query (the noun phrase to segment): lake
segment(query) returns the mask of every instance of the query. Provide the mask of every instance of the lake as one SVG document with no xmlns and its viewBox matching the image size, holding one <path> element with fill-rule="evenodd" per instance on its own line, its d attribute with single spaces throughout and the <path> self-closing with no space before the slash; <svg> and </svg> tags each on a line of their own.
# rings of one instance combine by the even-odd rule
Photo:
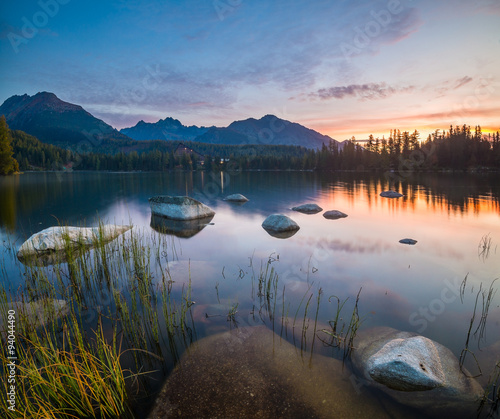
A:
<svg viewBox="0 0 500 419">
<path fill-rule="evenodd" d="M 224 173 L 184 172 L 160 173 L 105 173 L 101 172 L 33 173 L 0 178 L 0 243 L 4 288 L 23 289 L 24 281 L 20 266 L 9 247 L 16 249 L 32 234 L 54 225 L 97 226 L 100 220 L 114 224 L 131 224 L 145 235 L 160 234 L 165 240 L 165 259 L 178 299 L 190 282 L 191 299 L 196 303 L 190 308 L 190 341 L 164 351 L 165 361 L 151 388 L 155 393 L 182 353 L 193 341 L 238 327 L 264 324 L 279 333 L 285 311 L 289 322 L 306 317 L 314 322 L 318 290 L 322 291 L 317 317 L 319 323 L 326 324 L 336 316 L 337 299 L 345 301 L 343 316 L 348 322 L 359 292 L 358 312 L 362 321 L 360 330 L 381 326 L 417 333 L 447 346 L 458 358 L 464 348 L 478 291 L 488 289 L 500 275 L 500 179 L 497 174 L 428 173 L 399 175 L 391 173 L 235 172 Z M 152 220 L 148 199 L 155 195 L 188 195 L 210 206 L 216 213 L 210 224 L 183 237 L 161 233 L 161 220 Z M 474 352 L 500 341 L 500 293 L 492 296 L 483 335 L 472 337 L 468 348 Z M 272 213 L 286 214 L 299 224 L 300 230 L 290 238 L 280 239 L 269 235 L 260 225 Z M 273 296 L 277 316 L 262 315 L 262 298 L 258 289 L 259 272 L 269 267 L 279 276 Z M 292 207 L 308 202 L 315 203 L 325 210 L 340 210 L 349 216 L 336 220 L 326 220 L 321 213 L 308 215 L 292 211 Z M 243 205 L 226 202 L 222 198 L 233 193 L 242 193 L 250 200 Z M 382 198 L 379 193 L 393 188 L 405 196 L 398 199 Z M 404 237 L 417 240 L 416 246 L 398 243 Z M 481 315 L 481 296 L 476 315 L 474 330 Z M 155 266 L 153 276 L 158 283 L 161 274 Z M 295 339 L 287 337 L 296 346 L 301 346 Z"/>
</svg>

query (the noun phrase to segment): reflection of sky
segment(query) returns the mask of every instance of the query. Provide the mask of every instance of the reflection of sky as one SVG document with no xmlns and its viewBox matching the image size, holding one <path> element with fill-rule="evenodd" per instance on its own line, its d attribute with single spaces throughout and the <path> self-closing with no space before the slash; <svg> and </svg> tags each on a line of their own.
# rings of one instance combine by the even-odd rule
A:
<svg viewBox="0 0 500 419">
<path fill-rule="evenodd" d="M 468 326 L 471 304 L 481 282 L 487 287 L 500 273 L 499 253 L 496 247 L 500 237 L 498 203 L 484 199 L 480 204 L 451 210 L 449 201 L 441 194 L 437 200 L 425 183 L 411 183 L 404 198 L 395 200 L 379 197 L 384 185 L 357 179 L 330 179 L 310 173 L 250 173 L 231 177 L 221 192 L 212 196 L 200 196 L 217 212 L 210 225 L 190 239 L 172 239 L 178 261 L 172 265 L 173 278 L 182 284 L 190 275 L 193 282 L 193 299 L 200 304 L 216 304 L 215 284 L 219 283 L 220 298 L 228 303 L 239 301 L 240 311 L 252 308 L 250 256 L 256 276 L 269 255 L 280 258 L 272 265 L 280 275 L 279 290 L 285 285 L 288 298 L 298 304 L 307 289 L 306 281 L 314 282 L 313 292 L 320 286 L 324 292 L 321 316 L 326 320 L 332 317 L 333 305 L 325 303 L 330 295 L 353 299 L 361 287 L 360 314 L 366 315 L 365 325 L 387 325 L 401 329 L 416 331 L 417 327 L 409 322 L 409 316 L 421 307 L 428 307 L 451 282 L 453 289 L 469 273 L 465 307 L 457 296 L 427 327 L 424 333 L 454 347 L 459 346 Z M 203 190 L 204 184 L 199 174 L 189 175 L 189 182 L 180 174 L 91 174 L 74 174 L 69 178 L 40 182 L 46 174 L 23 176 L 20 184 L 10 192 L 17 206 L 15 228 L 10 234 L 26 236 L 27 225 L 33 233 L 56 223 L 54 216 L 64 224 L 95 223 L 96 214 L 107 223 L 126 224 L 131 222 L 140 229 L 150 231 L 151 214 L 147 198 L 159 193 L 180 194 Z M 272 238 L 260 225 L 266 216 L 275 212 L 284 213 L 294 219 L 301 227 L 297 234 L 286 240 Z M 292 206 L 313 201 L 326 210 L 337 209 L 348 214 L 347 218 L 327 221 L 321 214 L 307 215 L 291 211 Z M 487 233 L 491 233 L 492 245 L 490 256 L 484 260 L 478 257 L 478 241 Z M 491 311 L 491 335 L 500 335 L 498 294 Z M 221 201 L 225 195 L 241 192 L 251 200 L 242 206 Z M 17 269 L 3 251 L 8 276 L 16 275 Z M 416 246 L 402 245 L 397 241 L 407 237 L 419 240 Z M 30 198 L 25 194 L 35 190 L 43 192 Z M 2 228 L 7 229 L 10 224 L 3 217 Z"/>
</svg>

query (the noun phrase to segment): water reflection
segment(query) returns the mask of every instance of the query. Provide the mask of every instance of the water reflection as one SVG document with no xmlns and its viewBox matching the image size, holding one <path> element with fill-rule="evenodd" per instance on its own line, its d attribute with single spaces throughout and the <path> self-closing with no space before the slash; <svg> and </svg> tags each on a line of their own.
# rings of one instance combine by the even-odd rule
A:
<svg viewBox="0 0 500 419">
<path fill-rule="evenodd" d="M 150 226 L 155 230 L 161 233 L 169 234 L 181 238 L 190 238 L 196 235 L 208 225 L 212 220 L 214 216 L 213 215 L 206 217 L 186 221 L 174 220 L 152 214 Z"/>
</svg>

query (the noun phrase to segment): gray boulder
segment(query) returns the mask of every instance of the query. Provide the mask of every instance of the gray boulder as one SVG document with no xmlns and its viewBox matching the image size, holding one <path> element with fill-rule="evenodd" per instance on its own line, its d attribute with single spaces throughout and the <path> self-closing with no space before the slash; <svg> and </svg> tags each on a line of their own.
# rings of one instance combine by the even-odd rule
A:
<svg viewBox="0 0 500 419">
<path fill-rule="evenodd" d="M 214 216 L 216 212 L 202 203 L 192 198 L 185 196 L 156 196 L 149 198 L 149 201 L 153 215 L 160 216 L 175 220 L 180 220 L 184 221 Z"/>
<path fill-rule="evenodd" d="M 317 204 L 311 203 L 307 203 L 309 204 L 305 204 L 294 207 L 291 209 L 294 211 L 300 212 L 306 214 L 315 214 L 322 211 L 323 209 L 319 206 Z"/>
<path fill-rule="evenodd" d="M 337 210 L 329 210 L 331 211 L 327 211 L 322 215 L 327 219 L 334 220 L 347 217 L 347 214 Z"/>
<path fill-rule="evenodd" d="M 33 235 L 24 242 L 18 251 L 17 255 L 19 260 L 25 262 L 29 259 L 45 265 L 64 261 L 64 255 L 58 254 L 63 252 L 66 248 L 73 249 L 87 249 L 92 247 L 98 242 L 109 242 L 132 228 L 132 226 L 104 225 L 102 226 L 85 228 L 79 227 L 53 226 L 43 230 Z"/>
<path fill-rule="evenodd" d="M 391 417 L 395 418 L 416 419 L 418 415 L 388 398 L 357 387 L 348 368 L 344 368 L 342 362 L 333 358 L 304 352 L 264 326 L 240 327 L 198 340 L 188 349 L 167 379 L 154 404 L 148 419 L 173 418 L 270 418 L 355 418 L 378 419 Z M 221 315 L 221 322 L 226 324 L 227 331 L 231 324 Z"/>
<path fill-rule="evenodd" d="M 407 238 L 399 240 L 399 243 L 410 245 L 415 245 L 417 242 L 418 241 L 410 238 Z"/>
<path fill-rule="evenodd" d="M 300 228 L 297 223 L 290 218 L 282 214 L 272 214 L 266 218 L 262 224 L 262 227 L 271 235 L 278 238 L 288 238 L 294 235 Z"/>
<path fill-rule="evenodd" d="M 471 375 L 465 370 L 461 372 L 458 360 L 452 352 L 441 344 L 414 333 L 399 331 L 391 328 L 379 327 L 359 333 L 356 340 L 353 361 L 355 367 L 368 384 L 380 389 L 401 403 L 421 409 L 425 414 L 435 417 L 472 417 L 483 395 L 483 390 L 476 380 L 465 375 Z"/>
<path fill-rule="evenodd" d="M 393 198 L 399 198 L 405 196 L 395 191 L 389 190 L 388 191 L 384 191 L 380 193 L 381 198 L 382 197 Z"/>
<path fill-rule="evenodd" d="M 225 201 L 241 203 L 243 203 L 248 201 L 248 198 L 247 198 L 241 194 L 237 193 L 238 194 L 232 194 L 223 199 L 225 200 Z"/>
</svg>

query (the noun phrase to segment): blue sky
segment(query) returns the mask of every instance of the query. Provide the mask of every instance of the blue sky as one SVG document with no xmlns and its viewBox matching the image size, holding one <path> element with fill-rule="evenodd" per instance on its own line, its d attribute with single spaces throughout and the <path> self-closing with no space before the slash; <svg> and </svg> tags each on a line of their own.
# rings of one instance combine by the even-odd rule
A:
<svg viewBox="0 0 500 419">
<path fill-rule="evenodd" d="M 118 128 L 135 125 L 140 119 L 153 123 L 170 115 L 185 124 L 225 126 L 235 120 L 264 116 L 269 113 L 300 123 L 340 140 L 351 137 L 364 138 L 370 133 L 381 136 L 392 128 L 419 129 L 424 134 L 437 128 L 446 128 L 451 124 L 480 124 L 486 129 L 500 129 L 500 1 L 494 0 L 427 1 L 423 0 L 349 1 L 220 0 L 162 1 L 116 0 L 108 1 L 56 0 L 2 2 L 0 9 L 0 102 L 15 94 L 34 94 L 40 91 L 51 91 L 63 100 L 81 105 L 91 113 Z"/>
</svg>

